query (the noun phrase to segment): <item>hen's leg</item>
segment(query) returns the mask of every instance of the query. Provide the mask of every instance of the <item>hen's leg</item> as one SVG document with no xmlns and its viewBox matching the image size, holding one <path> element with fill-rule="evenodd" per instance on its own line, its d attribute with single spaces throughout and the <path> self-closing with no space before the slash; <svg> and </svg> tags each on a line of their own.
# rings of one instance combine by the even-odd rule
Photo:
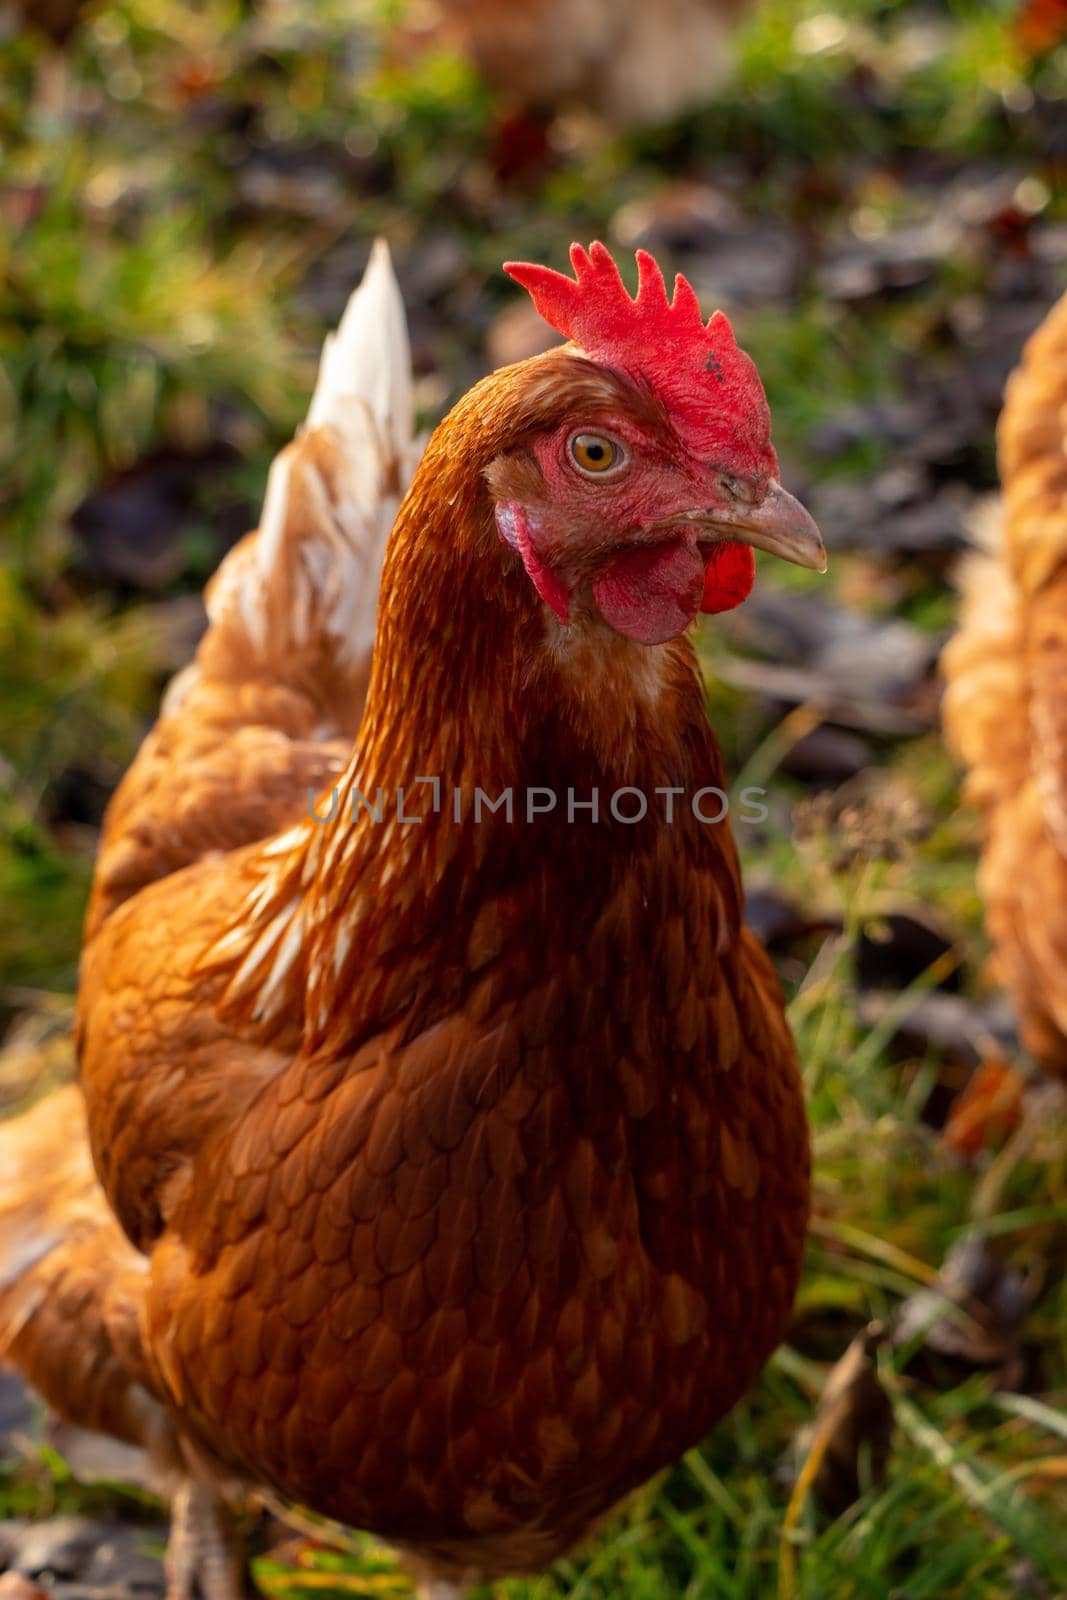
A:
<svg viewBox="0 0 1067 1600">
<path fill-rule="evenodd" d="M 171 1530 L 166 1559 L 166 1600 L 244 1600 L 253 1590 L 248 1574 L 243 1545 L 227 1507 L 213 1490 L 192 1481 L 186 1481 L 173 1498 Z"/>
</svg>

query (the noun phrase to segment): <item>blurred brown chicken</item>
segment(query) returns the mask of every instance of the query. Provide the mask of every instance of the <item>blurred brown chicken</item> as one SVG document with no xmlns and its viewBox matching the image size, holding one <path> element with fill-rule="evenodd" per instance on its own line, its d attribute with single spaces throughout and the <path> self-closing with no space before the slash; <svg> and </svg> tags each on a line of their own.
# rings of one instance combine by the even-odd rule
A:
<svg viewBox="0 0 1067 1600">
<path fill-rule="evenodd" d="M 488 0 L 437 0 L 454 41 L 468 55 L 503 102 L 535 112 L 582 106 L 619 130 L 664 122 L 709 99 L 720 85 L 731 62 L 730 33 L 752 0 L 629 0 L 511 0 L 507 5 Z"/>
<path fill-rule="evenodd" d="M 1063 297 L 1028 343 L 1021 365 L 1010 380 L 997 438 L 1004 501 L 980 531 L 987 550 L 969 557 L 963 573 L 962 627 L 943 657 L 948 684 L 944 708 L 946 736 L 969 770 L 965 794 L 983 813 L 984 840 L 980 879 L 999 975 L 1012 994 L 1026 1046 L 1048 1070 L 1067 1075 L 1067 518 L 1067 299 Z"/>
<path fill-rule="evenodd" d="M 14 14 L 18 26 L 43 34 L 55 44 L 63 46 L 75 30 L 87 5 L 87 0 L 5 0 L 0 6 L 0 11 L 7 10 Z"/>
</svg>

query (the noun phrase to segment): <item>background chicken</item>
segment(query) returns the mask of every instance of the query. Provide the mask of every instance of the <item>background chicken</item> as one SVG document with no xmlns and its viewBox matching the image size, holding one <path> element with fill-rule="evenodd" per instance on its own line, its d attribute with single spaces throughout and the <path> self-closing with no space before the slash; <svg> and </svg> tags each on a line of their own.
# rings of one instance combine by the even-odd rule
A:
<svg viewBox="0 0 1067 1600">
<path fill-rule="evenodd" d="M 416 52 L 427 39 L 468 58 L 493 93 L 495 125 L 491 159 L 497 179 L 534 182 L 554 165 L 553 124 L 559 114 L 576 113 L 616 132 L 665 124 L 710 100 L 729 73 L 733 57 L 731 35 L 751 0 L 667 0 L 653 7 L 636 0 L 523 0 L 502 8 L 484 0 L 441 0 L 428 12 L 417 6 L 403 19 L 407 29 L 429 17 L 426 32 L 399 34 L 401 48 L 414 37 Z"/>
<path fill-rule="evenodd" d="M 946 733 L 969 770 L 966 794 L 983 812 L 986 837 L 979 879 L 1000 972 L 1012 995 L 1027 1046 L 1050 1071 L 1067 1074 L 1067 927 L 1060 908 L 1067 900 L 1067 361 L 1067 298 L 1060 300 L 1028 344 L 1020 367 L 1010 382 L 997 438 L 1004 502 L 985 519 L 988 553 L 973 555 L 965 568 L 962 625 L 944 656 Z"/>
<path fill-rule="evenodd" d="M 670 0 L 654 6 L 634 0 L 612 5 L 602 0 L 521 0 L 504 8 L 485 0 L 437 0 L 455 39 L 502 98 L 516 106 L 545 111 L 562 107 L 589 109 L 618 129 L 666 121 L 708 100 L 723 80 L 731 62 L 730 34 L 751 0 Z"/>
<path fill-rule="evenodd" d="M 384 572 L 371 684 L 353 755 L 345 756 L 367 681 L 377 557 L 413 458 L 405 338 L 394 282 L 380 251 L 325 359 L 307 430 L 275 466 L 259 533 L 232 552 L 210 590 L 211 629 L 115 799 L 104 833 L 81 977 L 79 1051 L 96 1185 L 75 1090 L 4 1129 L 0 1330 L 6 1352 L 62 1413 L 147 1447 L 176 1480 L 171 1595 L 235 1595 L 241 1578 L 218 1492 L 229 1481 L 259 1483 L 408 1546 L 428 1575 L 459 1582 L 547 1564 L 622 1494 L 702 1436 L 744 1390 L 786 1328 L 806 1218 L 807 1140 L 793 1049 L 767 959 L 741 927 L 738 870 L 730 833 L 686 811 L 664 823 L 458 817 L 447 796 L 618 789 L 693 791 L 722 780 L 690 648 L 678 637 L 696 613 L 734 607 L 752 587 L 751 543 L 818 566 L 822 549 L 812 521 L 778 485 L 763 389 L 720 313 L 705 327 L 692 289 L 680 278 L 671 308 L 650 257 L 633 303 L 606 251 L 573 252 L 578 282 L 538 267 L 511 268 L 574 346 L 493 375 L 438 428 L 393 530 Z M 405 828 L 370 809 L 429 772 L 446 784 L 445 803 Z M 341 770 L 333 825 L 307 816 L 308 797 Z"/>
<path fill-rule="evenodd" d="M 21 25 L 30 27 L 44 34 L 58 46 L 65 44 L 77 26 L 82 12 L 85 8 L 85 0 L 31 0 L 5 0 L 5 5 L 0 8 L 0 14 L 6 11 Z"/>
</svg>

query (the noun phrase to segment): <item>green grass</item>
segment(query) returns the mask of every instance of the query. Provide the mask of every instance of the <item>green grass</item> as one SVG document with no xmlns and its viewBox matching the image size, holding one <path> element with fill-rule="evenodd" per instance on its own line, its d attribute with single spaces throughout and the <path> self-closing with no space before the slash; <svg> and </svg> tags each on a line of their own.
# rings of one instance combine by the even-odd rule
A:
<svg viewBox="0 0 1067 1600">
<path fill-rule="evenodd" d="M 69 54 L 68 74 L 82 108 L 75 120 L 41 102 L 42 46 L 28 38 L 0 42 L 0 1014 L 23 1012 L 38 989 L 44 1014 L 73 989 L 91 842 L 48 826 L 47 796 L 68 768 L 99 763 L 118 771 L 134 752 L 158 695 L 162 656 L 153 598 L 91 592 L 77 565 L 69 515 L 87 493 L 153 449 L 194 452 L 222 437 L 234 456 L 212 490 L 226 503 L 256 503 L 270 458 L 300 418 L 329 311 L 340 307 L 345 251 L 383 230 L 404 266 L 448 246 L 459 260 L 419 310 L 417 343 L 432 414 L 473 377 L 493 313 L 513 298 L 498 266 L 510 254 L 562 261 L 571 237 L 610 236 L 620 207 L 654 197 L 668 181 L 713 182 L 724 171 L 742 214 L 804 220 L 826 237 L 861 213 L 867 234 L 930 213 L 900 178 L 900 167 L 921 151 L 955 169 L 971 161 L 1041 178 L 1050 218 L 1067 219 L 1067 196 L 1046 156 L 1034 105 L 1067 100 L 1067 48 L 1026 63 L 1010 34 L 1014 2 L 915 5 L 889 0 L 766 0 L 741 35 L 737 75 L 711 107 L 671 129 L 580 145 L 538 184 L 501 193 L 487 172 L 493 105 L 468 68 L 440 53 L 406 66 L 377 56 L 379 5 L 313 0 L 263 16 L 236 0 L 98 0 Z M 841 920 L 844 930 L 812 945 L 790 995 L 816 1145 L 816 1209 L 795 1331 L 751 1395 L 706 1444 L 637 1496 L 588 1548 L 535 1581 L 497 1585 L 497 1597 L 718 1597 L 735 1600 L 1004 1600 L 1032 1573 L 1049 1596 L 1067 1594 L 1067 1288 L 1063 1278 L 1067 1143 L 1064 1119 L 1038 1117 L 968 1166 L 947 1152 L 922 1113 L 941 1063 L 905 1054 L 857 1017 L 850 952 L 857 933 L 897 906 L 934 905 L 964 952 L 968 989 L 980 988 L 984 940 L 975 881 L 977 821 L 958 805 L 957 775 L 934 733 L 879 745 L 889 791 L 928 819 L 904 850 L 887 859 L 893 807 L 872 814 L 850 862 L 817 815 L 800 845 L 784 819 L 743 843 L 750 881 L 771 881 L 803 907 Z M 836 1519 L 793 1485 L 828 1368 L 872 1317 L 888 1322 L 969 1229 L 984 1229 L 1033 1287 L 1019 1397 L 976 1370 L 929 1381 L 886 1343 L 878 1362 L 895 1423 L 887 1473 Z M 737 308 L 736 327 L 764 373 L 783 455 L 812 474 L 867 475 L 887 464 L 885 446 L 866 440 L 828 465 L 808 459 L 810 431 L 850 403 L 904 395 L 903 359 L 939 360 L 938 330 L 955 296 L 983 293 L 979 269 L 955 263 L 910 296 L 855 307 L 826 300 L 810 270 L 787 303 Z M 310 1596 L 407 1593 L 390 1556 L 366 1538 L 323 1531 L 287 1561 L 263 1561 L 258 1576 L 269 1593 Z M 777 773 L 786 737 L 754 702 L 715 680 L 716 634 L 706 629 L 709 705 L 732 770 L 800 805 L 805 792 Z M 130 1504 L 78 1485 L 54 1456 L 0 1473 L 0 1516 Z M 943 582 L 918 567 L 884 607 L 935 633 L 952 623 L 955 601 Z M 256 159 L 309 151 L 320 189 L 297 177 L 301 213 L 289 216 L 248 177 Z M 194 537 L 170 594 L 199 587 L 205 556 Z M 871 563 L 855 555 L 836 562 L 825 591 L 847 590 Z M 20 1088 L 0 1072 L 5 1105 Z"/>
</svg>

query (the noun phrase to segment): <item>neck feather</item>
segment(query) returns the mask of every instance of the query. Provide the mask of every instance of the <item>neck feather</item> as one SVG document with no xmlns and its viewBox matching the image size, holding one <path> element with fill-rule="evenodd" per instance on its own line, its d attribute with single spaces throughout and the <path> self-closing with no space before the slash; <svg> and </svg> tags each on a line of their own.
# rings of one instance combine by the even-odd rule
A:
<svg viewBox="0 0 1067 1600">
<path fill-rule="evenodd" d="M 727 918 L 734 938 L 741 910 L 735 854 L 728 824 L 712 825 L 694 819 L 688 800 L 702 786 L 724 784 L 719 754 L 708 726 L 693 651 L 685 640 L 651 649 L 598 628 L 594 634 L 559 627 L 540 603 L 514 555 L 498 539 L 483 470 L 502 449 L 513 447 L 515 426 L 503 373 L 476 388 L 436 432 L 396 522 L 383 571 L 374 667 L 357 746 L 338 789 L 335 820 L 317 830 L 314 927 L 309 978 L 309 1028 L 320 1043 L 334 1039 L 345 1016 L 379 1026 L 410 1005 L 430 948 L 469 945 L 487 904 L 497 906 L 493 943 L 513 924 L 558 953 L 580 942 L 582 927 L 618 892 L 620 874 L 632 879 L 644 904 L 680 890 L 668 860 L 719 858 L 732 905 Z M 641 791 L 649 814 L 637 824 L 620 823 L 609 814 L 611 796 L 624 787 Z M 393 981 L 368 972 L 367 951 L 381 959 L 392 948 L 396 957 Z M 660 788 L 684 791 L 669 827 Z M 435 994 L 442 1013 L 462 995 Z M 599 820 L 585 804 L 598 793 Z M 461 988 L 470 963 L 454 976 Z"/>
<path fill-rule="evenodd" d="M 470 392 L 432 438 L 391 534 L 382 576 L 372 676 L 355 750 L 331 798 L 329 822 L 305 824 L 262 850 L 263 881 L 252 893 L 270 941 L 301 958 L 287 963 L 245 960 L 230 984 L 227 1003 L 269 1037 L 277 1027 L 286 992 L 304 991 L 304 1045 L 333 1054 L 395 1024 L 410 1035 L 461 1009 L 475 1007 L 500 955 L 513 982 L 537 982 L 560 966 L 579 967 L 610 926 L 613 966 L 647 960 L 649 940 L 691 902 L 702 946 L 718 960 L 739 938 L 742 898 L 729 823 L 698 820 L 689 802 L 701 787 L 725 787 L 719 753 L 708 724 L 693 651 L 684 639 L 649 649 L 595 624 L 560 627 L 537 597 L 516 557 L 497 537 L 484 469 L 560 406 L 560 354 L 494 375 Z M 640 821 L 623 823 L 611 814 L 611 798 L 624 788 L 639 791 L 648 807 Z M 248 924 L 233 937 L 243 957 Z M 631 793 L 621 801 L 626 815 L 640 803 Z"/>
</svg>

